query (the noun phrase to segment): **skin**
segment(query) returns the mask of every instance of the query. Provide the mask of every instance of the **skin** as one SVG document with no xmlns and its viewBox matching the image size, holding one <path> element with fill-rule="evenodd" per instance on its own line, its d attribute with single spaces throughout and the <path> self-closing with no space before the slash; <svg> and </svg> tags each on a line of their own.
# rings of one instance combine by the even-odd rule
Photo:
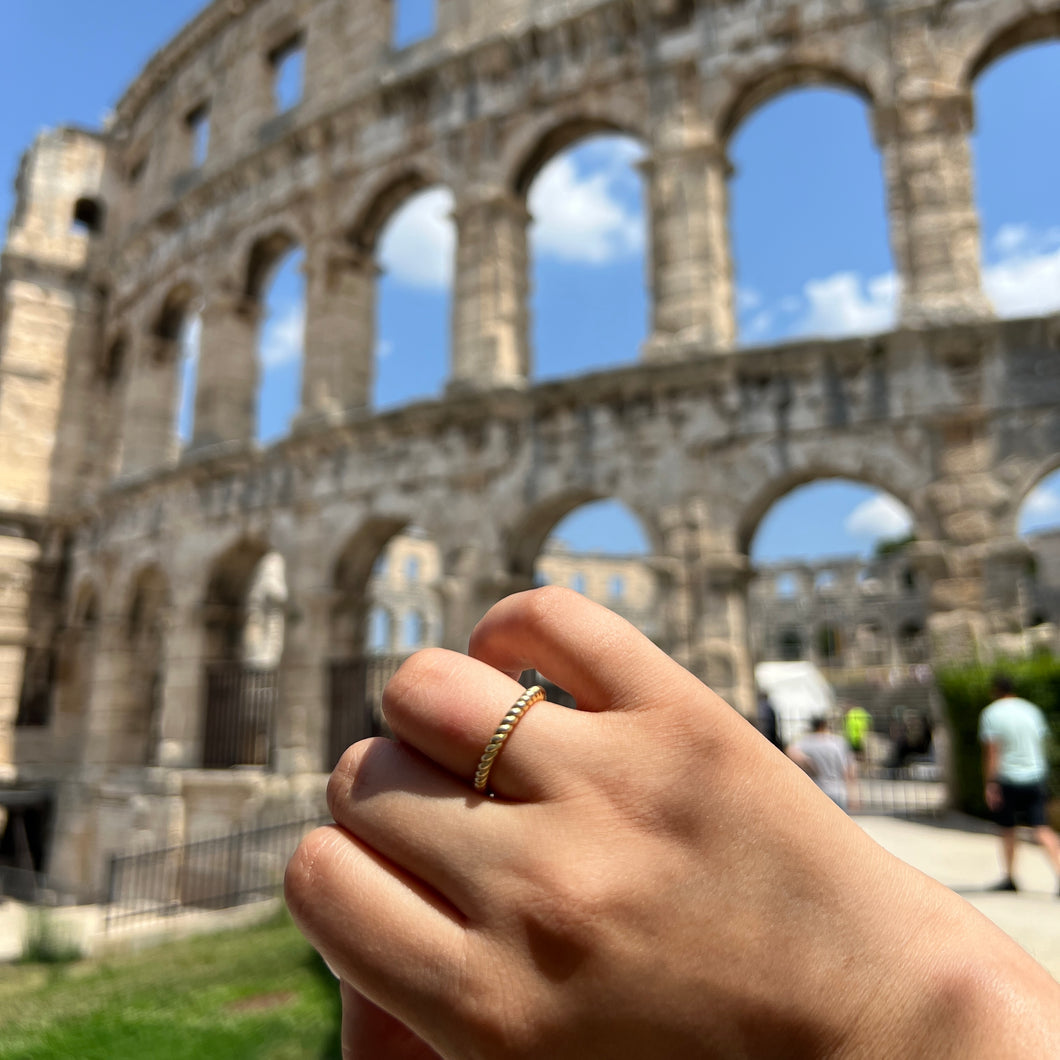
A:
<svg viewBox="0 0 1060 1060">
<path fill-rule="evenodd" d="M 825 1057 L 1046 1057 L 1060 1055 L 1060 985 L 960 898 L 886 854 L 732 709 L 618 617 L 567 590 L 548 588 L 504 599 L 477 627 L 467 657 L 435 650 L 413 656 L 390 683 L 383 704 L 396 741 L 370 740 L 350 748 L 331 778 L 328 800 L 337 825 L 310 834 L 291 861 L 285 889 L 293 916 L 342 981 L 344 1057 L 493 1058 Z M 513 676 L 533 666 L 576 696 L 578 712 L 541 702 L 520 721 L 493 768 L 493 799 L 473 793 L 469 779 L 500 718 L 522 691 Z"/>
</svg>

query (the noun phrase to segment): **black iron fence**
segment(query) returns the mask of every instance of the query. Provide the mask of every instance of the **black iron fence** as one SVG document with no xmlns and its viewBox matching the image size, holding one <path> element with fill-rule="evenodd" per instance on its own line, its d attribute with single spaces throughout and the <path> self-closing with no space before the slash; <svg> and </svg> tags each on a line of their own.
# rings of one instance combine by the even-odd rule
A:
<svg viewBox="0 0 1060 1060">
<path fill-rule="evenodd" d="M 328 768 L 334 766 L 347 748 L 358 741 L 383 732 L 381 709 L 383 691 L 387 683 L 408 656 L 402 655 L 375 655 L 332 661 L 329 665 L 328 693 L 329 697 Z"/>
<path fill-rule="evenodd" d="M 315 827 L 330 822 L 330 818 L 316 817 L 261 827 L 254 830 L 134 854 L 114 856 L 110 860 L 105 930 L 132 924 L 143 924 L 193 910 L 212 911 L 230 909 L 275 897 L 281 892 L 285 866 L 303 837 Z"/>
<path fill-rule="evenodd" d="M 240 663 L 221 663 L 208 666 L 206 672 L 203 764 L 205 768 L 222 769 L 237 766 L 267 766 L 271 764 L 274 724 L 277 710 L 278 684 L 276 671 L 250 668 Z"/>
</svg>

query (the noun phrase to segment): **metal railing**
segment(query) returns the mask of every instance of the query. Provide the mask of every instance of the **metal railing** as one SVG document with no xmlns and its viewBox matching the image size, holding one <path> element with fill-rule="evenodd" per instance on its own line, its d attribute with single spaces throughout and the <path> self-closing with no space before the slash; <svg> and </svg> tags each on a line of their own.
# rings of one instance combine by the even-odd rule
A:
<svg viewBox="0 0 1060 1060">
<path fill-rule="evenodd" d="M 237 766 L 267 766 L 271 764 L 274 723 L 277 709 L 278 683 L 276 671 L 250 668 L 240 663 L 222 663 L 209 665 L 206 670 L 203 766 L 209 769 L 221 769 Z"/>
<path fill-rule="evenodd" d="M 203 911 L 225 910 L 275 897 L 281 892 L 285 866 L 303 837 L 314 828 L 331 821 L 326 817 L 316 817 L 261 827 L 254 830 L 138 853 L 112 856 L 109 867 L 105 932 L 119 925 L 146 924 L 192 910 Z"/>
</svg>

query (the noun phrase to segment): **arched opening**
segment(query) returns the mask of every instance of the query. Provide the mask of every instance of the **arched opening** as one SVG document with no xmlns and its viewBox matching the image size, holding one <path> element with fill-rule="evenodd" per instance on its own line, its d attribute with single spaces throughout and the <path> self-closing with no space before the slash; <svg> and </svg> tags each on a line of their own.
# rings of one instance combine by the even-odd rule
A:
<svg viewBox="0 0 1060 1060">
<path fill-rule="evenodd" d="M 72 220 L 75 228 L 79 228 L 91 235 L 97 235 L 103 232 L 105 220 L 105 208 L 101 200 L 93 197 L 81 197 L 75 203 Z"/>
<path fill-rule="evenodd" d="M 115 761 L 131 765 L 156 765 L 161 734 L 161 722 L 165 672 L 165 628 L 170 599 L 168 583 L 163 573 L 155 566 L 141 572 L 135 579 L 126 608 L 124 637 L 112 694 L 115 700 L 113 740 Z"/>
<path fill-rule="evenodd" d="M 912 512 L 893 496 L 867 484 L 836 478 L 817 478 L 779 495 L 752 528 L 750 554 L 756 575 L 749 590 L 749 623 L 753 657 L 764 678 L 775 679 L 777 662 L 817 667 L 832 689 L 835 701 L 863 707 L 872 715 L 877 732 L 887 734 L 892 707 L 905 696 L 909 703 L 924 701 L 923 674 L 913 666 L 924 662 L 923 653 L 903 652 L 902 630 L 914 622 L 921 630 L 926 626 L 928 603 L 925 592 L 907 593 L 902 578 L 910 563 L 908 551 L 915 527 Z M 882 767 L 885 748 L 881 742 L 879 759 L 868 764 Z M 806 725 L 809 714 L 796 720 L 796 728 Z M 791 592 L 777 592 L 782 579 Z"/>
<path fill-rule="evenodd" d="M 194 414 L 200 353 L 202 300 L 198 292 L 188 284 L 181 284 L 167 296 L 152 329 L 155 345 L 152 363 L 160 372 L 158 393 L 163 404 L 159 411 L 171 426 L 175 448 L 184 447 L 191 439 L 194 427 Z"/>
<path fill-rule="evenodd" d="M 329 730 L 327 752 L 329 764 L 335 763 L 349 745 L 386 729 L 381 712 L 382 692 L 390 678 L 412 651 L 436 643 L 441 624 L 441 553 L 427 532 L 401 519 L 378 519 L 369 522 L 353 535 L 339 557 L 334 574 L 335 599 L 331 622 L 331 659 L 329 663 Z"/>
<path fill-rule="evenodd" d="M 975 98 L 976 128 L 972 142 L 975 165 L 975 183 L 982 234 L 983 287 L 1001 317 L 1033 316 L 1060 311 L 1060 210 L 1055 191 L 1060 184 L 1060 156 L 1055 145 L 1060 139 L 1060 117 L 1054 104 L 1060 93 L 1060 21 L 1053 16 L 1039 16 L 1020 23 L 1003 33 L 976 63 Z"/>
<path fill-rule="evenodd" d="M 268 444 L 288 435 L 293 421 L 300 409 L 305 338 L 305 285 L 303 252 L 287 234 L 278 234 L 255 244 L 249 264 L 247 293 L 251 301 L 261 306 L 261 320 L 257 345 L 258 365 L 256 436 L 260 444 Z"/>
<path fill-rule="evenodd" d="M 517 191 L 526 195 L 532 222 L 530 226 L 532 349 L 533 376 L 539 379 L 557 378 L 637 360 L 648 329 L 647 269 L 645 255 L 647 229 L 644 180 L 636 165 L 644 155 L 640 143 L 628 136 L 590 124 L 581 123 L 560 129 L 540 145 L 517 180 Z"/>
<path fill-rule="evenodd" d="M 728 120 L 729 153 L 736 172 L 731 182 L 731 233 L 737 288 L 738 332 L 742 344 L 764 344 L 802 336 L 837 336 L 885 331 L 894 324 L 897 286 L 889 242 L 885 192 L 879 153 L 873 143 L 865 90 L 840 78 L 809 70 L 770 80 L 741 100 Z M 821 81 L 841 84 L 842 88 L 798 86 Z"/>
<path fill-rule="evenodd" d="M 1038 644 L 1060 650 L 1060 635 L 1056 632 L 1060 626 L 1060 469 L 1046 476 L 1027 494 L 1019 510 L 1018 533 L 1030 552 L 1018 575 L 1019 608 L 1024 628 L 1042 627 Z"/>
<path fill-rule="evenodd" d="M 205 691 L 203 765 L 207 768 L 227 768 L 237 766 L 266 766 L 271 765 L 278 695 L 278 670 L 283 650 L 287 593 L 284 558 L 258 541 L 245 540 L 232 547 L 214 563 L 203 608 L 204 633 Z"/>
<path fill-rule="evenodd" d="M 437 8 L 438 0 L 392 0 L 392 20 L 391 43 L 393 48 L 399 50 L 431 37 L 437 32 Z"/>
<path fill-rule="evenodd" d="M 437 187 L 424 190 L 425 184 L 418 179 L 404 183 L 377 208 L 381 218 L 362 238 L 368 247 L 376 250 L 382 274 L 378 284 L 378 336 L 375 354 L 374 406 L 383 408 L 406 404 L 413 400 L 438 397 L 444 390 L 449 372 L 449 333 L 456 238 L 452 194 L 448 189 Z"/>
</svg>

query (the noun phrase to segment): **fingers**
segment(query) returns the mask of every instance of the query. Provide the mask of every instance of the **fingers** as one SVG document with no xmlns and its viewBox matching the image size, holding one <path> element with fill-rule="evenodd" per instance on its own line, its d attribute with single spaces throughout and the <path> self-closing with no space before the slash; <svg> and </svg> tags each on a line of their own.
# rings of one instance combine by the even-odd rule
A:
<svg viewBox="0 0 1060 1060">
<path fill-rule="evenodd" d="M 468 866 L 495 863 L 498 848 L 502 846 L 506 827 L 496 818 L 499 805 L 437 767 L 411 748 L 383 739 L 360 742 L 346 752 L 333 773 L 328 786 L 328 806 L 336 822 L 389 861 L 428 884 L 465 915 L 480 907 L 488 889 L 480 873 L 469 873 Z"/>
<path fill-rule="evenodd" d="M 302 842 L 288 866 L 285 882 L 286 903 L 301 930 L 340 977 L 378 1005 L 407 1021 L 419 1006 L 435 1006 L 439 983 L 459 981 L 466 962 L 469 938 L 456 913 L 439 896 L 342 829 L 333 826 L 316 830 Z"/>
<path fill-rule="evenodd" d="M 434 649 L 416 654 L 404 663 L 384 691 L 383 711 L 394 734 L 470 787 L 483 750 L 507 712 L 525 690 L 516 680 L 485 664 L 455 653 Z M 538 800 L 555 791 L 573 742 L 584 737 L 586 719 L 568 709 L 540 701 L 526 712 L 504 745 L 489 777 L 490 789 L 503 798 L 524 801 Z"/>
<path fill-rule="evenodd" d="M 348 984 L 341 985 L 342 1001 L 342 1044 L 344 1060 L 367 1060 L 371 1058 L 385 1058 L 389 1060 L 440 1060 L 440 1056 L 402 1023 L 369 1001 Z"/>
<path fill-rule="evenodd" d="M 509 596 L 491 609 L 471 635 L 470 656 L 510 675 L 534 668 L 575 697 L 580 710 L 596 711 L 634 708 L 648 702 L 665 702 L 694 691 L 698 699 L 703 695 L 702 685 L 623 619 L 577 593 L 555 586 Z"/>
</svg>

